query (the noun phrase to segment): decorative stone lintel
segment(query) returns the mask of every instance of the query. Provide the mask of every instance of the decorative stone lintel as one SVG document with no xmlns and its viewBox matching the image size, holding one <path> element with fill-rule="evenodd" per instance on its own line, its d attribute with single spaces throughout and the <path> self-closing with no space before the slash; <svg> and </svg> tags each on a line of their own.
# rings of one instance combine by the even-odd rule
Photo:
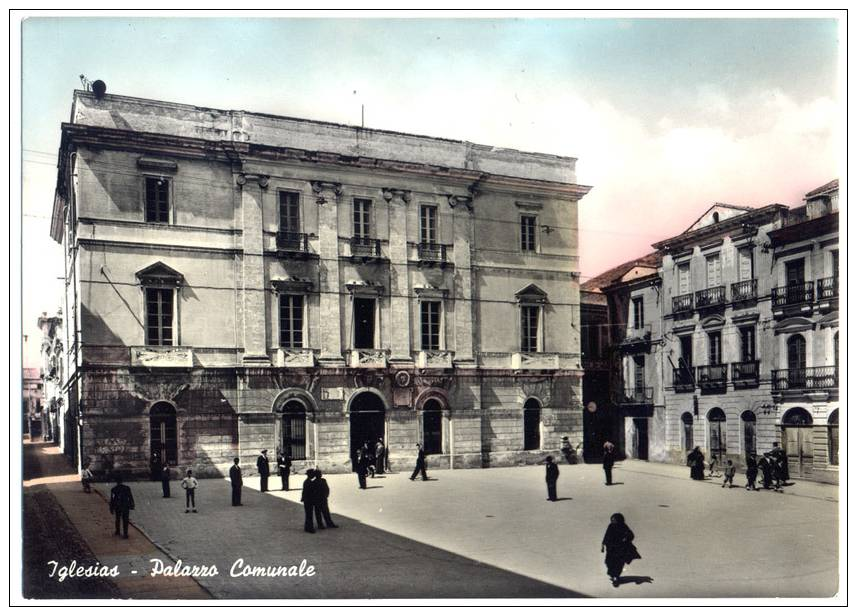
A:
<svg viewBox="0 0 857 607">
<path fill-rule="evenodd" d="M 267 175 L 246 173 L 240 173 L 236 175 L 236 184 L 240 187 L 242 187 L 250 181 L 256 181 L 261 189 L 265 189 L 269 186 L 269 176 Z"/>
<path fill-rule="evenodd" d="M 311 280 L 300 278 L 293 278 L 289 280 L 271 280 L 272 289 L 278 293 L 286 293 L 307 292 L 311 290 L 313 286 L 313 284 Z"/>
<path fill-rule="evenodd" d="M 448 194 L 447 197 L 449 206 L 454 209 L 460 205 L 464 206 L 468 212 L 473 213 L 473 196 L 458 195 Z"/>
<path fill-rule="evenodd" d="M 329 202 L 336 202 L 342 193 L 342 187 L 340 183 L 320 181 L 311 181 L 311 184 L 313 192 L 316 196 L 316 202 L 319 204 L 325 204 Z"/>
<path fill-rule="evenodd" d="M 412 194 L 410 190 L 387 188 L 383 188 L 383 198 L 388 202 L 392 202 L 395 198 L 407 204 L 412 200 Z"/>
</svg>

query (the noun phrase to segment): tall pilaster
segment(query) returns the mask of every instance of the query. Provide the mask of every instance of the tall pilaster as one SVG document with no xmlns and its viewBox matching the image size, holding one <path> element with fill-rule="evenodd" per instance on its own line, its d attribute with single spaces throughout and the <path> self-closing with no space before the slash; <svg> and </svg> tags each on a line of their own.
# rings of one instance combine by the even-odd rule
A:
<svg viewBox="0 0 857 607">
<path fill-rule="evenodd" d="M 474 313 L 473 303 L 474 298 L 471 253 L 471 246 L 475 236 L 473 224 L 473 200 L 472 196 L 448 195 L 448 201 L 454 212 L 453 224 L 454 228 L 453 254 L 455 291 L 454 336 L 455 366 L 475 366 L 474 349 Z"/>
<path fill-rule="evenodd" d="M 341 192 L 341 185 L 337 183 L 314 181 L 311 183 L 318 207 L 319 265 L 321 352 L 319 363 L 323 366 L 341 366 L 345 364 L 342 348 L 342 322 L 340 288 L 339 246 L 338 239 L 338 203 Z"/>
<path fill-rule="evenodd" d="M 389 205 L 389 250 L 390 266 L 391 350 L 390 363 L 395 364 L 412 364 L 410 332 L 411 327 L 409 301 L 409 284 L 407 231 L 407 208 L 411 198 L 411 192 L 406 190 L 392 189 L 383 189 L 383 196 Z"/>
<path fill-rule="evenodd" d="M 263 251 L 264 247 L 263 234 L 263 197 L 268 185 L 268 177 L 263 175 L 240 173 L 236 176 L 236 183 L 241 190 L 241 221 L 243 249 L 241 274 L 242 280 L 243 340 L 244 352 L 242 362 L 246 365 L 267 365 L 271 362 L 267 355 L 265 289 L 264 279 L 265 273 Z"/>
</svg>

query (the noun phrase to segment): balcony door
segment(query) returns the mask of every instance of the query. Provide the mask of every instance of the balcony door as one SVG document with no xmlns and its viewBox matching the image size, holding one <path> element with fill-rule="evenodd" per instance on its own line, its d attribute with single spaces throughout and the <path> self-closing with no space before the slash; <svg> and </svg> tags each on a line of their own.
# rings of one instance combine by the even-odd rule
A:
<svg viewBox="0 0 857 607">
<path fill-rule="evenodd" d="M 806 383 L 806 343 L 805 338 L 801 335 L 792 335 L 787 341 L 788 388 L 792 389 L 805 387 Z"/>
<path fill-rule="evenodd" d="M 805 263 L 803 258 L 786 262 L 786 268 L 787 303 L 802 303 L 805 298 L 804 283 L 805 285 Z"/>
</svg>

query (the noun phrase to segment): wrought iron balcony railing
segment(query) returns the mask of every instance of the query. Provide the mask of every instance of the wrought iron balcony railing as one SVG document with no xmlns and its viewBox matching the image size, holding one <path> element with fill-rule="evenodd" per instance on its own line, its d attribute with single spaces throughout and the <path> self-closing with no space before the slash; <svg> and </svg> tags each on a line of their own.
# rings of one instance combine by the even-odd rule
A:
<svg viewBox="0 0 857 607">
<path fill-rule="evenodd" d="M 277 249 L 281 251 L 287 251 L 304 253 L 308 252 L 308 235 L 307 233 L 281 231 L 276 234 L 276 241 Z"/>
<path fill-rule="evenodd" d="M 772 370 L 772 391 L 830 389 L 838 387 L 838 368 L 834 366 L 826 366 L 822 367 L 815 367 L 780 369 Z"/>
<path fill-rule="evenodd" d="M 691 311 L 693 308 L 694 295 L 691 293 L 686 294 L 673 297 L 673 301 L 672 310 L 674 314 Z"/>
<path fill-rule="evenodd" d="M 714 389 L 726 387 L 728 372 L 728 364 L 716 364 L 714 365 L 704 365 L 696 367 L 697 385 L 702 389 Z"/>
<path fill-rule="evenodd" d="M 817 280 L 817 295 L 819 300 L 833 299 L 838 297 L 838 277 L 833 277 L 829 278 L 825 278 Z"/>
<path fill-rule="evenodd" d="M 420 261 L 446 262 L 447 256 L 446 245 L 433 243 L 418 243 L 418 256 Z"/>
<path fill-rule="evenodd" d="M 735 283 L 731 285 L 731 299 L 733 303 L 756 299 L 757 295 L 757 279 L 751 279 Z"/>
<path fill-rule="evenodd" d="M 725 286 L 718 286 L 710 288 L 695 292 L 696 308 L 703 308 L 713 306 L 717 306 L 725 304 L 726 299 L 725 294 Z"/>
<path fill-rule="evenodd" d="M 624 392 L 619 394 L 619 399 L 621 403 L 632 404 L 653 404 L 653 387 L 641 387 L 627 388 Z"/>
<path fill-rule="evenodd" d="M 737 387 L 754 387 L 759 385 L 759 361 L 748 361 L 746 362 L 740 362 L 732 363 L 732 378 L 733 384 Z"/>
<path fill-rule="evenodd" d="M 694 367 L 682 367 L 673 369 L 673 386 L 676 392 L 686 392 L 695 391 Z"/>
<path fill-rule="evenodd" d="M 789 305 L 813 303 L 814 287 L 812 282 L 802 282 L 772 289 L 772 306 L 779 307 Z"/>
<path fill-rule="evenodd" d="M 353 237 L 351 240 L 351 255 L 357 257 L 368 257 L 377 258 L 381 257 L 381 243 L 379 239 L 366 238 L 362 237 Z"/>
</svg>

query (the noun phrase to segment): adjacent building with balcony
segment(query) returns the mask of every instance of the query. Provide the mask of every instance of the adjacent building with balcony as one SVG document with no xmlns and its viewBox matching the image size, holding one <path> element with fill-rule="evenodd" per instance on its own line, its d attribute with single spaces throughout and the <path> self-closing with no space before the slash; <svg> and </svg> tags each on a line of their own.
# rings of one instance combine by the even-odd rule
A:
<svg viewBox="0 0 857 607">
<path fill-rule="evenodd" d="M 358 447 L 383 437 L 395 466 L 411 465 L 417 441 L 423 443 L 432 467 L 490 466 L 538 461 L 559 448 L 562 435 L 582 441 L 577 232 L 577 204 L 590 188 L 575 183 L 575 159 L 489 147 L 469 143 L 240 111 L 226 111 L 158 101 L 76 91 L 69 123 L 63 123 L 52 235 L 66 250 L 67 404 L 79 417 L 79 458 L 90 458 L 96 471 L 144 472 L 153 457 L 206 474 L 223 474 L 237 454 L 250 463 L 262 448 L 286 450 L 298 464 L 346 472 Z"/>
<path fill-rule="evenodd" d="M 793 209 L 777 204 L 757 208 L 715 204 L 682 234 L 653 244 L 659 257 L 655 264 L 629 262 L 596 278 L 607 297 L 608 324 L 619 333 L 611 332 L 610 346 L 620 353 L 622 364 L 613 373 L 614 403 L 653 403 L 648 423 L 635 414 L 627 425 L 624 448 L 627 456 L 662 461 L 684 462 L 687 451 L 698 445 L 708 454 L 742 463 L 748 453 L 762 453 L 779 441 L 789 454 L 793 475 L 835 481 L 838 474 L 838 182 L 834 181 L 806 195 L 806 205 Z M 589 290 L 591 281 L 580 288 Z"/>
</svg>

